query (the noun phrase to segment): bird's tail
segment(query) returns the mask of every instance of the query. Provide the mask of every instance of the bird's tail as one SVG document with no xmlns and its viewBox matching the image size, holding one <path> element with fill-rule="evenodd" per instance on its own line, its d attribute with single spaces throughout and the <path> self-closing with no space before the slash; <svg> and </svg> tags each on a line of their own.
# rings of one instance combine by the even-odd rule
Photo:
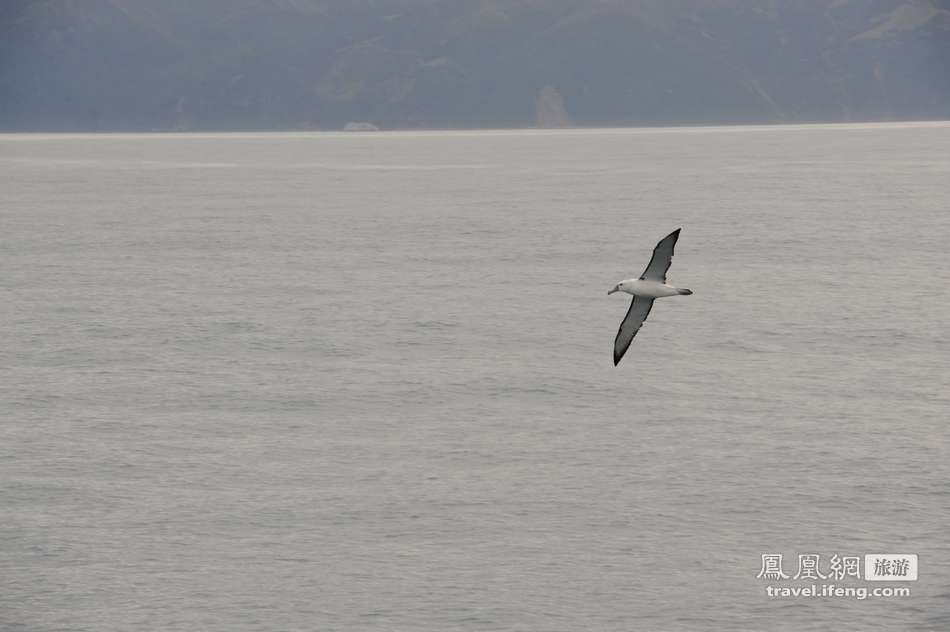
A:
<svg viewBox="0 0 950 632">
<path fill-rule="evenodd" d="M 678 293 L 681 295 L 690 295 L 694 293 L 690 289 L 686 289 L 677 289 Z"/>
</svg>

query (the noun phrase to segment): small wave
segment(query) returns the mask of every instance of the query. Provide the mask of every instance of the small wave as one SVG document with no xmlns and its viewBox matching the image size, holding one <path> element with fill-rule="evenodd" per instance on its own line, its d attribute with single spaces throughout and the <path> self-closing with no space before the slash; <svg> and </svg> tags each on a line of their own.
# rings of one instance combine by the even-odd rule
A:
<svg viewBox="0 0 950 632">
<path fill-rule="evenodd" d="M 142 167 L 148 168 L 187 169 L 198 168 L 223 169 L 236 168 L 239 164 L 226 162 L 198 162 L 196 161 L 182 162 L 144 161 L 141 161 L 130 166 L 137 168 Z"/>
<path fill-rule="evenodd" d="M 361 165 L 353 164 L 349 165 L 330 163 L 298 163 L 280 167 L 287 169 L 323 169 L 339 171 L 435 171 L 458 170 L 484 169 L 493 168 L 491 164 L 434 164 L 422 165 L 400 164 L 369 164 Z"/>
<path fill-rule="evenodd" d="M 458 327 L 458 323 L 439 320 L 426 320 L 422 321 L 416 321 L 413 323 L 415 327 L 422 329 L 439 330 L 450 329 Z"/>
<path fill-rule="evenodd" d="M 729 351 L 735 351 L 758 354 L 779 352 L 782 350 L 779 346 L 755 344 L 747 341 L 737 340 L 726 340 L 724 341 L 714 342 L 709 345 L 714 348 Z"/>
</svg>

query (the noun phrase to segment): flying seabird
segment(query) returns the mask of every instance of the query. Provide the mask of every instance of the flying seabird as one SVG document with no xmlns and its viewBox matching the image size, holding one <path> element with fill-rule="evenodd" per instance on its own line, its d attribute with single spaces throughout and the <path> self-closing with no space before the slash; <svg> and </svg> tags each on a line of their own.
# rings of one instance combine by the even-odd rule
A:
<svg viewBox="0 0 950 632">
<path fill-rule="evenodd" d="M 692 295 L 692 290 L 672 287 L 666 283 L 666 274 L 671 264 L 675 246 L 681 229 L 677 229 L 661 240 L 655 248 L 650 262 L 640 278 L 620 281 L 612 290 L 608 291 L 608 295 L 618 291 L 631 294 L 634 298 L 616 336 L 614 348 L 614 366 L 618 364 L 649 314 L 655 299 L 663 297 L 681 295 Z"/>
</svg>

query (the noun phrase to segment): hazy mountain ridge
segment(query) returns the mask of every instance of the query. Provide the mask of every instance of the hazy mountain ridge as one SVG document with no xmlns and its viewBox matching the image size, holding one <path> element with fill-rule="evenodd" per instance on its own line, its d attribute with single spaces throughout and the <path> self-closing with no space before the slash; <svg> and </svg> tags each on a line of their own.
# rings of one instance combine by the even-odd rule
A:
<svg viewBox="0 0 950 632">
<path fill-rule="evenodd" d="M 950 118 L 950 0 L 782 0 L 609 0 L 581 2 L 564 0 L 163 0 L 11 0 L 0 9 L 0 127 L 7 129 L 162 129 L 339 128 L 348 121 L 369 121 L 385 127 L 534 126 L 542 90 L 553 89 L 571 122 L 578 125 L 610 125 Z"/>
</svg>

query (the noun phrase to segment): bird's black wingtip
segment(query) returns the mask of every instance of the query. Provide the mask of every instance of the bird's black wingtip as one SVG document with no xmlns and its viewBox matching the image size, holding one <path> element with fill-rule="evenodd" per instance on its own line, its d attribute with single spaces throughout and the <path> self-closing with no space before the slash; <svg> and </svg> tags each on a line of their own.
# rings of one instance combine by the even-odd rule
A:
<svg viewBox="0 0 950 632">
<path fill-rule="evenodd" d="M 619 357 L 615 355 L 614 358 L 614 366 L 616 367 L 619 363 L 622 356 L 619 356 Z"/>
</svg>

